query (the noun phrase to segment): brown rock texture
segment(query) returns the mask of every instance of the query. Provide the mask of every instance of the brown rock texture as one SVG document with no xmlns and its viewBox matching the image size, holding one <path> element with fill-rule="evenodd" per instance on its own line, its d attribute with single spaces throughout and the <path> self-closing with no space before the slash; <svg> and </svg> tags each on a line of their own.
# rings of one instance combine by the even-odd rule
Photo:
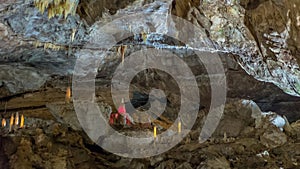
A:
<svg viewBox="0 0 300 169">
<path fill-rule="evenodd" d="M 66 124 L 58 123 L 54 121 L 39 121 L 32 119 L 27 119 L 26 128 L 16 130 L 12 133 L 8 134 L 6 131 L 1 129 L 1 145 L 0 149 L 1 161 L 0 159 L 1 168 L 42 168 L 124 168 L 125 166 L 131 168 L 189 168 L 227 168 L 264 167 L 266 166 L 276 168 L 282 167 L 287 168 L 297 168 L 299 164 L 299 151 L 298 147 L 299 137 L 298 122 L 291 125 L 292 132 L 281 131 L 270 122 L 268 117 L 261 117 L 261 121 L 255 126 L 254 122 L 259 118 L 251 118 L 254 123 L 249 123 L 239 127 L 239 129 L 244 131 L 236 136 L 213 136 L 206 142 L 202 144 L 198 144 L 198 139 L 199 131 L 194 130 L 179 144 L 169 151 L 160 155 L 143 159 L 133 159 L 123 158 L 109 153 L 92 143 L 84 133 L 74 130 Z M 249 110 L 257 105 L 253 103 L 250 107 L 245 104 L 240 104 L 246 101 L 237 100 L 227 104 L 222 122 L 233 118 L 228 113 L 232 111 L 230 107 L 236 105 L 238 109 Z M 231 124 L 221 122 L 215 133 L 218 134 L 231 127 Z M 120 131 L 133 134 L 137 131 L 125 130 Z M 243 116 L 235 116 L 235 121 L 242 120 Z"/>
<path fill-rule="evenodd" d="M 89 24 L 91 25 L 97 21 L 102 17 L 103 13 L 114 14 L 121 8 L 124 8 L 133 2 L 135 1 L 133 0 L 116 0 L 112 1 L 106 0 L 88 0 L 84 1 L 81 1 L 77 9 L 77 13 Z"/>
</svg>

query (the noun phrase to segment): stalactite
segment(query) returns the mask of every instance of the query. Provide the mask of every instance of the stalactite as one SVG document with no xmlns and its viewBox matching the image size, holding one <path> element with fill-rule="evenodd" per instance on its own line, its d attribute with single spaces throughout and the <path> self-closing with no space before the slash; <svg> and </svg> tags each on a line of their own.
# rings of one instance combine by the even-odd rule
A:
<svg viewBox="0 0 300 169">
<path fill-rule="evenodd" d="M 70 14 L 74 15 L 78 4 L 78 0 L 35 0 L 34 3 L 34 4 L 42 14 L 46 11 L 44 10 L 48 10 L 48 17 L 49 19 L 58 15 L 63 15 L 65 18 Z"/>
</svg>

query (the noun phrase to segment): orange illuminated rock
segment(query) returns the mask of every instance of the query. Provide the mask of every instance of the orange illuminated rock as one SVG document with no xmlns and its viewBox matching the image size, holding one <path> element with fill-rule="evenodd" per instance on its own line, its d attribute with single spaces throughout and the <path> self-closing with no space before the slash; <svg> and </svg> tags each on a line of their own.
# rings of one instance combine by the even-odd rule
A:
<svg viewBox="0 0 300 169">
<path fill-rule="evenodd" d="M 2 127 L 6 127 L 6 121 L 4 117 L 2 120 Z"/>
<path fill-rule="evenodd" d="M 24 115 L 23 114 L 21 115 L 20 128 L 22 128 L 24 127 Z"/>
<path fill-rule="evenodd" d="M 154 129 L 153 134 L 155 140 L 157 136 L 157 129 L 155 125 L 154 127 Z"/>
<path fill-rule="evenodd" d="M 15 124 L 16 126 L 19 125 L 19 113 L 17 111 L 15 118 Z"/>
<path fill-rule="evenodd" d="M 66 91 L 66 103 L 70 103 L 71 95 L 71 90 L 69 86 Z"/>
<path fill-rule="evenodd" d="M 9 128 L 10 126 L 9 131 L 12 131 L 12 129 L 14 122 L 14 115 L 12 114 L 10 119 L 10 123 L 9 126 L 10 124 Z"/>
</svg>

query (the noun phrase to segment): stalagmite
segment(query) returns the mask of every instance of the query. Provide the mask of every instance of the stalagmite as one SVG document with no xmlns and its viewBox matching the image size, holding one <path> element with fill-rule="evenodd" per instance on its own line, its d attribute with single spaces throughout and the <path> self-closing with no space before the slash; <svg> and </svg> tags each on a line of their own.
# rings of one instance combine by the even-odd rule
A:
<svg viewBox="0 0 300 169">
<path fill-rule="evenodd" d="M 122 45 L 117 48 L 117 53 L 121 55 L 122 61 L 121 60 L 122 66 L 124 64 L 125 54 L 127 49 L 127 45 Z"/>
<path fill-rule="evenodd" d="M 227 134 L 228 133 L 224 132 L 223 141 L 226 142 L 227 142 Z"/>
<path fill-rule="evenodd" d="M 178 124 L 178 133 L 181 133 L 181 121 L 179 119 Z"/>
<path fill-rule="evenodd" d="M 6 127 L 6 119 L 4 117 L 2 120 L 2 127 Z"/>
<path fill-rule="evenodd" d="M 143 32 L 142 33 L 142 38 L 144 43 L 146 43 L 147 39 L 147 33 Z"/>
<path fill-rule="evenodd" d="M 6 127 L 6 120 L 3 116 L 2 123 L 2 127 Z M 6 114 L 6 110 L 7 102 L 5 104 L 5 109 L 4 114 Z"/>
<path fill-rule="evenodd" d="M 67 87 L 66 94 L 66 99 L 65 97 L 66 103 L 70 103 L 71 95 L 71 91 L 70 87 Z"/>
<path fill-rule="evenodd" d="M 9 130 L 11 133 L 14 122 L 14 114 L 12 114 L 10 120 L 10 125 L 9 123 L 10 127 L 9 125 Z"/>
<path fill-rule="evenodd" d="M 21 115 L 20 128 L 22 128 L 24 127 L 24 115 L 23 114 Z"/>
<path fill-rule="evenodd" d="M 19 125 L 19 114 L 20 113 L 16 112 L 15 119 L 15 125 L 14 123 L 15 126 Z"/>
<path fill-rule="evenodd" d="M 77 29 L 72 29 L 71 40 L 71 42 L 73 42 L 75 38 L 75 36 Z"/>
<path fill-rule="evenodd" d="M 154 129 L 153 134 L 155 140 L 157 136 L 157 129 L 155 125 L 154 127 Z"/>
</svg>

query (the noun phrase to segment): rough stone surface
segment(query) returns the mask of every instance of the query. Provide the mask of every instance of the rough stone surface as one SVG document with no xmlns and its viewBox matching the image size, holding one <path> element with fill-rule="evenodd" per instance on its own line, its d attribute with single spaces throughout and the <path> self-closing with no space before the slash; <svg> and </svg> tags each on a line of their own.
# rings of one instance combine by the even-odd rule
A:
<svg viewBox="0 0 300 169">
<path fill-rule="evenodd" d="M 265 1 L 241 1 L 241 5 L 236 1 L 203 1 L 199 4 L 189 0 L 182 1 L 178 0 L 174 0 L 171 7 L 172 14 L 183 17 L 202 28 L 206 34 L 215 45 L 217 49 L 227 53 L 232 53 L 237 56 L 238 62 L 247 73 L 259 80 L 273 83 L 279 87 L 284 91 L 292 95 L 299 96 L 299 67 L 298 63 L 299 41 L 296 40 L 299 35 L 299 2 L 296 0 L 292 1 L 280 2 L 271 0 Z"/>
<path fill-rule="evenodd" d="M 272 130 L 274 131 L 267 131 L 264 133 L 263 134 L 260 139 L 261 139 L 263 145 L 264 144 L 266 147 L 271 148 L 269 147 L 273 148 L 284 144 L 287 142 L 287 138 L 285 134 L 283 132 L 276 130 Z"/>
<path fill-rule="evenodd" d="M 229 137 L 236 137 L 240 135 L 247 127 L 256 127 L 260 125 L 262 117 L 262 113 L 258 106 L 253 102 L 246 100 L 240 100 L 236 101 L 232 101 L 228 102 L 225 106 L 223 115 L 219 124 L 218 127 L 214 133 L 214 136 L 224 137 L 224 134 Z"/>
<path fill-rule="evenodd" d="M 33 7 L 32 0 L 0 0 L 0 115 L 8 121 L 11 115 L 17 111 L 25 116 L 25 129 L 13 128 L 13 132 L 8 132 L 8 127 L 0 129 L 0 168 L 68 168 L 171 168 L 195 168 L 199 169 L 214 168 L 299 168 L 300 162 L 299 110 L 300 106 L 299 91 L 299 22 L 299 2 L 295 0 L 281 2 L 273 0 L 209 1 L 180 0 L 168 1 L 162 0 L 132 1 L 81 1 L 76 16 L 69 16 L 66 20 L 62 17 L 55 17 L 49 20 L 46 14 L 42 15 Z M 161 12 L 165 14 L 169 12 L 190 21 L 201 28 L 201 37 L 195 37 L 194 41 L 200 44 L 207 44 L 206 50 L 217 51 L 222 61 L 227 79 L 227 100 L 224 113 L 220 123 L 211 138 L 203 144 L 199 144 L 199 131 L 209 110 L 211 95 L 211 88 L 205 68 L 195 55 L 188 51 L 174 48 L 183 45 L 173 39 L 151 34 L 144 44 L 139 33 L 156 30 L 147 24 L 149 17 L 134 29 L 135 37 L 126 39 L 119 44 L 138 42 L 136 46 L 128 46 L 125 57 L 146 46 L 154 48 L 153 42 L 173 47 L 168 50 L 178 55 L 190 67 L 196 78 L 200 92 L 201 101 L 197 120 L 192 130 L 183 141 L 169 151 L 158 156 L 142 159 L 133 159 L 123 158 L 107 152 L 92 142 L 82 130 L 73 107 L 72 98 L 69 104 L 65 99 L 67 87 L 71 86 L 71 77 L 77 57 L 81 54 L 98 54 L 97 51 L 88 48 L 90 44 L 86 45 L 91 36 L 98 36 L 97 28 L 111 19 L 139 11 L 149 14 Z M 152 87 L 164 90 L 167 97 L 167 109 L 159 119 L 147 124 L 136 124 L 129 128 L 116 125 L 115 128 L 121 133 L 134 136 L 144 136 L 138 130 L 144 130 L 147 136 L 152 135 L 152 125 L 157 124 L 159 131 L 168 128 L 177 117 L 176 113 L 180 107 L 180 98 L 176 82 L 166 73 L 156 70 L 148 70 L 138 74 L 132 81 L 130 97 L 137 91 L 139 97 L 132 100 L 140 111 L 149 108 L 146 97 Z M 116 112 L 117 106 L 112 103 L 110 84 L 113 73 L 120 62 L 121 58 L 113 47 L 111 54 L 104 57 L 95 78 L 95 100 L 108 120 L 110 111 Z M 286 116 L 290 123 L 286 123 L 282 131 L 271 123 L 270 119 L 261 115 L 262 111 L 271 111 Z M 137 115 L 133 118 L 146 120 L 151 116 Z M 177 31 L 181 28 L 176 24 L 173 31 Z M 128 30 L 121 23 L 120 30 Z M 163 18 L 157 18 L 157 22 L 164 22 Z M 106 143 L 114 139 L 107 137 Z M 160 25 L 162 30 L 167 25 Z M 134 115 L 135 110 L 129 110 Z"/>
</svg>

